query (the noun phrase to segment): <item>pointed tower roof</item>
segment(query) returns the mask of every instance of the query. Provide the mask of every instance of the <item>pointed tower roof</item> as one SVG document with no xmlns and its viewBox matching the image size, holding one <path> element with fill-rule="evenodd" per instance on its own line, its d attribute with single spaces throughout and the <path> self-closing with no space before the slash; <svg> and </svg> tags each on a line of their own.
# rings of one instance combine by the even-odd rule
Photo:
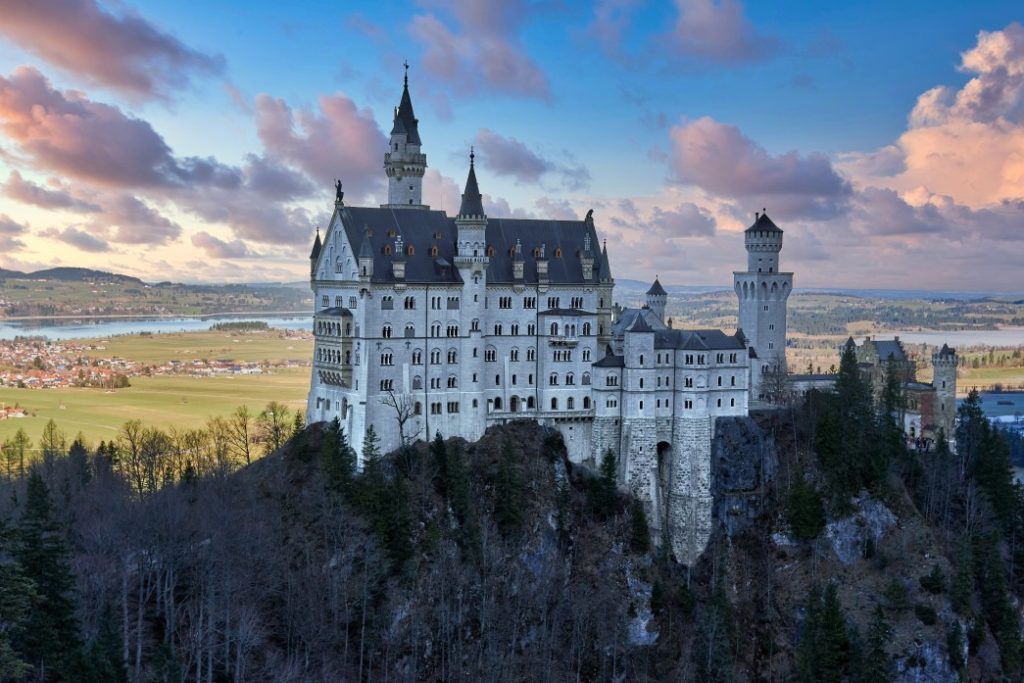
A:
<svg viewBox="0 0 1024 683">
<path fill-rule="evenodd" d="M 322 243 L 319 231 L 319 227 L 318 226 L 315 239 L 310 256 L 310 260 L 314 260 L 319 257 L 322 247 Z"/>
<path fill-rule="evenodd" d="M 756 214 L 756 220 L 745 232 L 783 232 L 767 215 L 763 210 L 760 214 Z"/>
<path fill-rule="evenodd" d="M 599 280 L 604 281 L 609 281 L 612 279 L 606 241 L 603 244 L 600 260 L 598 275 Z"/>
<path fill-rule="evenodd" d="M 371 243 L 369 229 L 367 228 L 364 233 L 364 235 L 360 249 L 358 258 L 362 259 L 367 258 L 373 259 L 373 251 Z"/>
<path fill-rule="evenodd" d="M 653 284 L 647 292 L 647 295 L 652 296 L 667 296 L 667 292 L 664 289 L 660 282 L 657 276 Z"/>
<path fill-rule="evenodd" d="M 391 132 L 392 135 L 404 133 L 409 144 L 415 144 L 420 145 L 421 141 L 418 132 L 418 119 L 415 117 L 408 86 L 408 65 L 406 62 L 405 67 L 406 71 L 404 81 L 403 93 L 399 105 L 395 111 L 393 128 Z"/>
<path fill-rule="evenodd" d="M 479 190 L 475 172 L 474 159 L 475 161 L 475 154 L 471 149 L 470 160 L 470 167 L 458 216 L 485 216 L 482 204 L 482 196 Z"/>
</svg>

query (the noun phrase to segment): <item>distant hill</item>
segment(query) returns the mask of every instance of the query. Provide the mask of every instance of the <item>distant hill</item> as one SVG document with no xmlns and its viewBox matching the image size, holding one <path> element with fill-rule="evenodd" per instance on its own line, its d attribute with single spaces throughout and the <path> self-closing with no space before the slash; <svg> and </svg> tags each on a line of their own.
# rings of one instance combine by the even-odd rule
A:
<svg viewBox="0 0 1024 683">
<path fill-rule="evenodd" d="M 131 276 L 85 268 L 73 267 L 56 267 L 27 273 L 19 271 L 0 269 L 0 278 L 28 280 L 55 280 L 72 282 L 101 281 L 141 284 L 146 284 L 138 278 Z"/>
</svg>

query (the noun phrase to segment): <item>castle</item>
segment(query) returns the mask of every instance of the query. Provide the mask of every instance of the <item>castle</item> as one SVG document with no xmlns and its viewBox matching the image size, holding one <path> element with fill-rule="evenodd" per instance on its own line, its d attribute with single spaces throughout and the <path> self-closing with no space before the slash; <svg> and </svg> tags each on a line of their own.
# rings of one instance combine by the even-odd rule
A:
<svg viewBox="0 0 1024 683">
<path fill-rule="evenodd" d="M 347 207 L 339 181 L 334 211 L 322 240 L 318 231 L 309 260 L 314 297 L 315 350 L 307 413 L 309 423 L 339 419 L 351 443 L 358 446 L 372 424 L 385 451 L 438 433 L 475 440 L 491 425 L 525 417 L 561 431 L 572 460 L 594 462 L 609 448 L 618 456 L 620 483 L 645 501 L 654 532 L 669 540 L 677 557 L 689 562 L 702 552 L 711 528 L 711 441 L 718 416 L 747 416 L 751 403 L 762 397 L 766 382 L 785 371 L 786 303 L 793 284 L 792 273 L 779 271 L 783 232 L 762 212 L 744 234 L 748 269 L 734 274 L 734 288 L 739 301 L 739 331 L 670 329 L 665 320 L 667 293 L 656 279 L 642 309 L 613 309 L 614 280 L 606 244 L 600 247 L 592 211 L 582 220 L 499 218 L 485 215 L 472 152 L 460 209 L 454 218 L 423 204 L 422 182 L 427 164 L 406 78 L 384 159 L 389 201 L 378 207 Z"/>
</svg>

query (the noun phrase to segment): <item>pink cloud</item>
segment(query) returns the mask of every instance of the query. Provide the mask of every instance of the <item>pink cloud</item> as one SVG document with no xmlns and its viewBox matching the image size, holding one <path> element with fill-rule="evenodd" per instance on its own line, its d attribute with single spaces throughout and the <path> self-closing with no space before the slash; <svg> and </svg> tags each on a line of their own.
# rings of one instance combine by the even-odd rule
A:
<svg viewBox="0 0 1024 683">
<path fill-rule="evenodd" d="M 462 190 L 457 182 L 442 174 L 437 169 L 428 168 L 424 176 L 423 193 L 425 203 L 435 210 L 444 210 L 450 215 L 456 215 L 460 206 Z"/>
<path fill-rule="evenodd" d="M 426 71 L 463 96 L 489 90 L 512 95 L 551 100 L 550 86 L 543 71 L 526 53 L 518 39 L 518 29 L 531 12 L 523 0 L 458 0 L 438 6 L 447 8 L 455 28 L 450 28 L 434 14 L 418 14 L 409 25 L 410 36 L 425 47 L 422 62 Z"/>
<path fill-rule="evenodd" d="M 265 94 L 257 96 L 255 105 L 258 134 L 267 150 L 280 159 L 299 168 L 321 185 L 325 196 L 333 193 L 333 179 L 341 178 L 347 194 L 354 201 L 383 190 L 384 176 L 380 166 L 387 146 L 386 138 L 368 109 L 360 110 L 350 98 L 340 93 L 318 98 L 319 111 L 308 109 L 293 110 L 285 101 Z"/>
<path fill-rule="evenodd" d="M 94 203 L 77 198 L 58 185 L 56 189 L 50 190 L 23 178 L 19 171 L 11 171 L 6 184 L 0 186 L 6 195 L 21 202 L 48 209 L 60 209 L 84 213 L 94 213 L 100 211 L 100 207 Z"/>
<path fill-rule="evenodd" d="M 37 167 L 102 185 L 117 187 L 151 187 L 190 183 L 210 183 L 228 186 L 237 183 L 237 172 L 209 159 L 194 158 L 176 159 L 165 141 L 146 121 L 129 116 L 114 106 L 90 100 L 81 93 L 56 91 L 39 71 L 30 67 L 18 67 L 9 78 L 0 76 L 0 127 L 10 140 L 16 143 Z"/>
<path fill-rule="evenodd" d="M 41 236 L 51 239 L 57 239 L 77 248 L 79 250 L 91 253 L 100 253 L 109 251 L 110 247 L 109 243 L 85 231 L 72 227 L 68 227 L 61 230 L 53 228 L 42 231 Z"/>
<path fill-rule="evenodd" d="M 487 128 L 483 128 L 478 131 L 474 141 L 484 167 L 498 175 L 510 177 L 521 183 L 539 183 L 545 174 L 552 173 L 559 176 L 563 185 L 569 190 L 576 191 L 584 188 L 590 184 L 590 172 L 585 167 L 553 162 L 537 153 L 515 138 L 503 136 Z M 566 152 L 563 156 L 572 157 Z"/>
<path fill-rule="evenodd" d="M 219 259 L 252 258 L 262 256 L 254 252 L 241 240 L 237 239 L 230 241 L 222 240 L 205 231 L 199 231 L 191 236 L 192 245 L 204 251 L 209 259 Z"/>
<path fill-rule="evenodd" d="M 223 58 L 202 53 L 189 47 L 132 11 L 116 15 L 103 10 L 94 0 L 31 0 L 4 3 L 0 32 L 19 45 L 61 69 L 135 97 L 148 98 L 169 98 L 173 91 L 187 86 L 193 74 L 220 74 L 224 67 Z"/>
<path fill-rule="evenodd" d="M 760 61 L 773 56 L 780 50 L 778 40 L 770 36 L 757 32 L 745 16 L 743 6 L 738 0 L 675 0 L 678 16 L 674 29 L 669 37 L 669 47 L 677 54 L 687 59 L 713 63 L 733 64 Z"/>
<path fill-rule="evenodd" d="M 6 214 L 0 214 L 0 251 L 5 252 L 17 251 L 21 249 L 26 245 L 18 238 L 22 235 L 27 232 L 27 228 L 23 225 L 19 223 Z"/>
<path fill-rule="evenodd" d="M 747 204 L 771 204 L 774 213 L 784 217 L 826 217 L 841 214 L 851 191 L 849 184 L 833 167 L 825 156 L 813 154 L 805 156 L 793 151 L 774 156 L 741 132 L 737 127 L 720 123 L 707 116 L 694 121 L 681 123 L 670 128 L 671 166 L 678 181 L 683 184 L 694 185 L 714 195 L 742 200 Z"/>
</svg>

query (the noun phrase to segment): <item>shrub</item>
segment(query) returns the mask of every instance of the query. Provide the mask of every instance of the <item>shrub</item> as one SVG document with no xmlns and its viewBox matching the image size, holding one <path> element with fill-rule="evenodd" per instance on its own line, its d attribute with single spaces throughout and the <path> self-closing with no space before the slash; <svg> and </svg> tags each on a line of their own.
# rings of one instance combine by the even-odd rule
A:
<svg viewBox="0 0 1024 683">
<path fill-rule="evenodd" d="M 825 526 L 825 514 L 821 496 L 814 487 L 801 476 L 794 483 L 786 502 L 786 519 L 794 538 L 804 541 L 812 540 L 822 532 Z"/>
</svg>

